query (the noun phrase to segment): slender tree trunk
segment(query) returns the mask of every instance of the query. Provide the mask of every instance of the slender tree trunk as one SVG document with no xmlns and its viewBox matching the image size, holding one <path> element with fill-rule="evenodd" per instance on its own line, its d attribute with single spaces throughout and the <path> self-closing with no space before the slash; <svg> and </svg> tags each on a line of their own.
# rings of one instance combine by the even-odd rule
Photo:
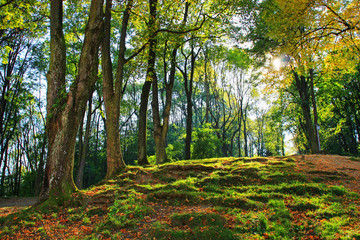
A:
<svg viewBox="0 0 360 240">
<path fill-rule="evenodd" d="M 42 145 L 39 162 L 37 169 L 37 174 L 35 182 L 35 196 L 39 196 L 41 188 L 41 182 L 43 178 L 44 172 L 44 166 L 45 162 L 44 160 L 46 148 L 46 145 L 47 139 L 45 134 L 42 143 Z"/>
<path fill-rule="evenodd" d="M 195 66 L 195 62 L 197 55 L 194 50 L 194 46 L 191 46 L 190 71 L 190 78 L 184 78 L 185 90 L 187 102 L 186 112 L 187 110 L 186 128 L 185 149 L 185 158 L 186 160 L 191 159 L 191 150 L 192 132 L 192 128 L 193 108 L 192 97 L 193 87 L 193 83 Z"/>
<path fill-rule="evenodd" d="M 210 85 L 207 71 L 208 55 L 207 48 L 205 51 L 205 62 L 204 69 L 205 87 L 206 98 L 205 109 L 205 123 L 209 123 L 210 119 L 209 117 L 210 107 Z"/>
<path fill-rule="evenodd" d="M 154 137 L 156 148 L 156 163 L 158 164 L 166 162 L 168 160 L 166 152 L 166 140 L 169 127 L 169 122 L 171 109 L 172 99 L 172 95 L 175 78 L 176 68 L 176 60 L 177 52 L 182 43 L 176 43 L 171 53 L 171 62 L 169 78 L 168 82 L 166 76 L 167 72 L 166 61 L 167 44 L 165 44 L 164 57 L 164 71 L 165 75 L 164 82 L 166 92 L 165 101 L 163 108 L 163 122 L 161 125 L 161 120 L 159 108 L 159 102 L 158 85 L 156 73 L 154 72 L 151 74 L 154 76 L 153 81 L 153 95 L 152 108 L 153 112 L 154 132 Z M 188 8 L 191 3 L 187 2 L 185 4 L 185 11 L 183 20 L 182 25 L 185 25 L 187 20 L 188 14 Z M 150 69 L 154 71 L 156 69 Z"/>
<path fill-rule="evenodd" d="M 52 0 L 50 12 L 50 32 L 51 36 L 50 47 L 50 67 L 47 76 L 48 85 L 47 96 L 47 124 L 46 128 L 48 137 L 48 154 L 44 176 L 44 180 L 40 197 L 40 201 L 44 201 L 51 198 L 61 201 L 71 196 L 69 195 L 77 189 L 73 180 L 73 175 L 74 153 L 77 133 L 86 103 L 92 93 L 96 79 L 93 75 L 95 68 L 98 68 L 98 52 L 103 30 L 103 0 L 91 0 L 89 20 L 86 29 L 84 43 L 79 62 L 79 72 L 68 93 L 66 93 L 65 81 L 66 67 L 66 48 L 62 22 L 63 9 L 62 0 Z"/>
<path fill-rule="evenodd" d="M 86 160 L 88 146 L 90 134 L 91 121 L 92 111 L 92 96 L 89 98 L 88 105 L 87 120 L 85 128 L 85 133 L 84 138 L 82 142 L 81 153 L 79 157 L 79 161 L 78 168 L 76 176 L 75 185 L 80 189 L 84 188 L 83 187 L 83 181 L 84 171 Z"/>
<path fill-rule="evenodd" d="M 142 88 L 140 107 L 139 113 L 138 126 L 138 149 L 137 154 L 138 164 L 141 165 L 148 165 L 149 163 L 147 157 L 146 150 L 147 152 L 147 115 L 148 101 L 150 93 L 150 91 L 152 83 L 151 81 L 145 81 L 145 82 Z"/>
<path fill-rule="evenodd" d="M 137 158 L 139 165 L 145 165 L 149 164 L 146 153 L 147 129 L 147 115 L 148 101 L 150 93 L 150 88 L 155 78 L 157 82 L 155 68 L 156 55 L 156 51 L 157 41 L 155 32 L 156 32 L 157 7 L 158 0 L 149 0 L 149 11 L 150 13 L 148 25 L 148 29 L 150 38 L 149 40 L 148 61 L 148 65 L 147 69 L 146 80 L 143 86 L 142 90 L 140 107 L 139 118 L 138 148 Z"/>
<path fill-rule="evenodd" d="M 285 137 L 283 131 L 283 129 L 282 124 L 280 129 L 281 143 L 281 148 L 282 156 L 285 156 Z M 281 124 L 283 123 L 279 123 Z"/>
<path fill-rule="evenodd" d="M 314 89 L 314 69 L 310 69 L 310 85 L 311 97 L 313 109 L 314 123 L 315 139 L 317 147 L 317 152 L 320 152 L 321 148 L 320 142 L 320 138 L 318 128 L 318 117 L 316 99 Z"/>
<path fill-rule="evenodd" d="M 153 68 L 151 73 L 152 77 L 152 91 L 153 95 L 152 102 L 153 117 L 154 127 L 154 136 L 156 151 L 156 163 L 159 164 L 164 162 L 167 160 L 166 149 L 165 151 L 166 145 L 166 134 L 164 138 L 163 133 L 163 127 L 164 127 L 161 123 L 160 115 L 159 111 L 159 107 L 158 94 L 159 96 L 158 87 L 158 81 L 156 73 L 154 68 Z"/>
<path fill-rule="evenodd" d="M 186 95 L 187 103 L 186 111 L 187 111 L 186 125 L 186 129 L 185 148 L 185 158 L 186 160 L 191 159 L 191 149 L 192 131 L 192 119 L 193 115 L 192 106 L 192 98 L 190 93 L 187 93 Z"/>
<path fill-rule="evenodd" d="M 231 138 L 230 151 L 230 155 L 233 156 L 234 156 L 234 142 L 236 138 L 236 135 L 240 130 L 239 126 L 236 130 L 235 128 L 235 131 L 232 133 Z"/>
<path fill-rule="evenodd" d="M 169 79 L 169 83 L 165 82 L 166 89 L 165 106 L 163 112 L 163 124 L 161 125 L 159 110 L 158 95 L 158 89 L 157 80 L 153 82 L 153 105 L 152 103 L 153 108 L 154 130 L 154 136 L 156 147 L 156 160 L 157 164 L 163 163 L 163 162 L 167 161 L 166 146 L 166 139 L 168 131 L 169 125 L 170 114 L 172 99 L 172 92 L 175 79 L 176 65 L 176 57 L 178 49 L 181 45 L 177 45 L 173 50 L 171 56 L 171 65 Z"/>
<path fill-rule="evenodd" d="M 4 187 L 5 180 L 6 174 L 7 163 L 8 157 L 8 142 L 7 145 L 5 147 L 3 162 L 1 178 L 0 189 L 0 196 L 3 196 L 5 192 Z"/>
<path fill-rule="evenodd" d="M 238 152 L 239 150 L 238 154 L 238 157 L 242 157 L 241 146 L 241 136 L 242 120 L 242 105 L 241 107 L 242 103 L 240 106 L 240 114 L 238 116 L 238 126 L 239 124 L 238 130 L 239 128 L 238 135 Z"/>
<path fill-rule="evenodd" d="M 247 126 L 246 122 L 247 118 L 247 105 L 244 110 L 243 109 L 241 116 L 243 117 L 241 117 L 243 121 L 243 128 L 244 144 L 244 155 L 245 157 L 249 157 L 248 146 L 247 130 Z"/>
</svg>

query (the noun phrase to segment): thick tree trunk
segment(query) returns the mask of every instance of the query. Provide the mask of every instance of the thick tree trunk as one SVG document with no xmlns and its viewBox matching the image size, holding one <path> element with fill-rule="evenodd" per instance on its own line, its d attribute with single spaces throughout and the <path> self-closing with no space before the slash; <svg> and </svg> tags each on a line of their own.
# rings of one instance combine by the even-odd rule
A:
<svg viewBox="0 0 360 240">
<path fill-rule="evenodd" d="M 52 0 L 50 13 L 51 33 L 50 52 L 51 52 L 49 73 L 47 75 L 48 84 L 47 99 L 47 116 L 48 154 L 44 176 L 44 180 L 40 198 L 41 201 L 51 198 L 61 201 L 68 197 L 76 188 L 73 179 L 73 165 L 76 137 L 82 115 L 87 101 L 92 93 L 96 78 L 97 77 L 91 76 L 94 72 L 93 70 L 98 67 L 98 52 L 101 39 L 103 24 L 102 16 L 103 0 L 92 0 L 90 8 L 90 14 L 85 36 L 82 52 L 80 58 L 78 75 L 67 94 L 65 93 L 66 51 L 65 41 L 63 33 L 62 20 L 62 0 Z"/>
<path fill-rule="evenodd" d="M 310 149 L 311 153 L 315 154 L 319 152 L 318 142 L 317 137 L 315 131 L 316 126 L 313 125 L 310 108 L 310 101 L 311 101 L 309 93 L 309 87 L 306 81 L 306 80 L 305 76 L 300 76 L 293 70 L 297 91 L 299 92 L 300 98 L 300 104 L 305 122 L 305 133 Z"/>
<path fill-rule="evenodd" d="M 126 166 L 122 156 L 121 148 L 119 123 L 120 113 L 120 105 L 122 97 L 123 88 L 124 68 L 126 62 L 125 58 L 126 46 L 126 32 L 130 15 L 130 11 L 132 7 L 132 0 L 128 1 L 124 12 L 119 45 L 119 51 L 115 82 L 115 87 L 114 82 L 110 48 L 111 44 L 110 40 L 111 28 L 111 14 L 112 0 L 106 0 L 104 35 L 104 39 L 102 45 L 102 57 L 103 79 L 103 91 L 105 107 L 106 119 L 107 145 L 107 171 L 106 178 L 108 179 L 112 177 Z"/>
</svg>

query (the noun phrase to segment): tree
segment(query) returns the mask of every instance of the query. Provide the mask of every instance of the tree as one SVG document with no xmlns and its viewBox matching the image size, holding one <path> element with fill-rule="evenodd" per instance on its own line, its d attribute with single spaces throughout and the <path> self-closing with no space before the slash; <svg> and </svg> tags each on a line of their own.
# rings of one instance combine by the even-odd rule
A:
<svg viewBox="0 0 360 240">
<path fill-rule="evenodd" d="M 18 168 L 20 163 L 26 156 L 30 156 L 41 147 L 41 143 L 45 144 L 45 142 L 36 143 L 38 136 L 44 129 L 35 123 L 41 122 L 37 116 L 39 110 L 36 108 L 40 105 L 35 104 L 34 97 L 36 83 L 33 78 L 29 77 L 31 68 L 36 57 L 34 53 L 34 42 L 37 36 L 42 36 L 43 32 L 43 28 L 33 29 L 33 23 L 28 19 L 22 17 L 29 17 L 34 16 L 32 21 L 42 24 L 41 20 L 36 14 L 40 14 L 39 6 L 42 2 L 32 5 L 27 1 L 20 3 L 17 1 L 12 1 L 0 6 L 2 10 L 0 15 L 5 22 L 0 28 L 0 49 L 1 59 L 0 86 L 1 90 L 0 95 L 0 155 L 1 183 L 0 192 L 8 194 L 12 192 L 16 194 L 20 194 L 21 173 L 22 169 Z M 38 172 L 40 177 L 43 170 L 41 164 L 38 165 L 42 158 L 38 159 L 34 153 L 35 161 L 28 160 L 31 165 L 31 169 Z M 8 191 L 5 186 L 6 180 L 10 180 L 13 176 L 16 182 L 14 191 Z M 11 12 L 10 8 L 15 8 L 20 4 L 19 8 Z M 11 170 L 12 166 L 17 166 L 17 168 Z M 28 13 L 21 14 L 27 9 Z M 33 122 L 35 125 L 28 125 Z"/>
<path fill-rule="evenodd" d="M 156 32 L 157 28 L 157 8 L 158 0 L 149 0 L 149 19 L 147 24 L 149 40 L 147 41 L 149 42 L 147 60 L 147 66 L 146 77 L 145 82 L 142 88 L 141 96 L 141 100 L 139 113 L 138 142 L 138 147 L 137 156 L 138 164 L 143 165 L 149 164 L 146 153 L 147 127 L 147 115 L 148 101 L 150 93 L 151 86 L 156 76 L 155 66 L 156 58 L 157 36 Z"/>
<path fill-rule="evenodd" d="M 186 96 L 186 101 L 187 105 L 186 110 L 186 128 L 185 149 L 185 160 L 191 159 L 191 146 L 192 132 L 193 110 L 193 106 L 192 99 L 193 89 L 194 75 L 196 58 L 197 58 L 200 52 L 199 48 L 196 52 L 195 46 L 195 42 L 191 40 L 190 47 L 190 51 L 187 55 L 182 47 L 182 54 L 185 59 L 183 69 L 178 66 L 178 70 L 179 69 L 183 77 Z M 190 68 L 190 70 L 187 69 Z"/>
<path fill-rule="evenodd" d="M 159 106 L 159 92 L 157 78 L 154 78 L 152 90 L 153 92 L 152 108 L 153 112 L 154 132 L 154 138 L 156 146 L 156 163 L 159 164 L 164 162 L 168 160 L 166 152 L 166 140 L 169 127 L 170 114 L 172 101 L 172 93 L 175 79 L 176 69 L 176 62 L 177 54 L 178 50 L 182 44 L 182 40 L 183 36 L 180 36 L 180 40 L 175 40 L 170 38 L 170 41 L 174 41 L 175 43 L 171 51 L 170 58 L 170 71 L 168 79 L 167 76 L 167 66 L 166 59 L 168 48 L 168 40 L 165 40 L 164 52 L 163 57 L 164 73 L 165 97 L 165 103 L 163 109 L 163 120 L 161 124 L 161 120 Z M 183 19 L 179 28 L 183 29 L 186 25 L 190 3 L 185 2 L 184 7 L 184 14 Z"/>
<path fill-rule="evenodd" d="M 48 154 L 47 158 L 43 185 L 40 200 L 42 201 L 52 198 L 59 198 L 68 197 L 76 188 L 73 179 L 73 166 L 76 137 L 81 119 L 85 108 L 86 103 L 92 92 L 97 79 L 98 57 L 98 53 L 102 35 L 103 25 L 103 0 L 91 0 L 89 17 L 79 63 L 79 70 L 76 78 L 67 92 L 65 75 L 66 73 L 66 52 L 65 41 L 63 31 L 63 1 L 59 0 L 52 0 L 50 10 L 50 34 L 51 38 L 50 45 L 50 62 L 49 71 L 47 74 L 48 87 L 47 92 L 47 123 L 46 128 L 48 139 Z"/>
<path fill-rule="evenodd" d="M 83 130 L 84 114 L 80 125 L 79 132 L 79 158 L 78 167 L 75 180 L 75 184 L 77 188 L 82 189 L 83 187 L 84 172 L 89 143 L 92 113 L 92 100 L 93 96 L 91 95 L 88 101 L 88 107 L 86 116 L 86 120 L 85 133 L 83 138 Z"/>
<path fill-rule="evenodd" d="M 133 0 L 128 0 L 124 10 L 121 28 L 121 34 L 119 44 L 118 61 L 116 71 L 116 76 L 114 81 L 110 49 L 111 23 L 111 16 L 112 0 L 106 0 L 105 21 L 105 35 L 102 46 L 102 57 L 103 79 L 103 91 L 105 107 L 106 117 L 107 147 L 107 171 L 106 178 L 111 178 L 121 169 L 125 167 L 125 163 L 124 163 L 121 150 L 119 126 L 120 107 L 123 91 L 124 67 L 128 60 L 125 58 L 126 46 L 126 36 Z"/>
</svg>

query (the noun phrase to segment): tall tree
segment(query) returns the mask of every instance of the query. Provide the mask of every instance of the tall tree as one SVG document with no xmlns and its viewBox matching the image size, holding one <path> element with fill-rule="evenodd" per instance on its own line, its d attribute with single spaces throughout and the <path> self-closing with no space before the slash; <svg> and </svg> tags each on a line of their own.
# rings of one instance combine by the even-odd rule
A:
<svg viewBox="0 0 360 240">
<path fill-rule="evenodd" d="M 159 164 L 167 161 L 166 146 L 166 139 L 169 127 L 170 114 L 172 101 L 172 95 L 175 78 L 176 70 L 176 62 L 177 54 L 178 50 L 182 44 L 181 40 L 184 37 L 180 37 L 180 39 L 174 45 L 170 55 L 170 71 L 168 79 L 167 76 L 167 71 L 166 54 L 168 50 L 167 39 L 165 45 L 163 58 L 164 66 L 164 73 L 165 97 L 165 103 L 162 116 L 163 116 L 163 120 L 161 124 L 161 120 L 159 106 L 159 94 L 157 78 L 154 78 L 152 89 L 153 93 L 152 106 L 153 113 L 154 131 L 154 137 L 156 148 L 156 163 Z M 190 3 L 185 1 L 184 12 L 184 16 L 181 24 L 180 29 L 184 28 L 187 20 L 189 7 Z"/>
<path fill-rule="evenodd" d="M 40 201 L 52 198 L 68 197 L 76 189 L 73 178 L 74 153 L 76 138 L 79 126 L 86 103 L 92 92 L 97 79 L 98 57 L 99 47 L 101 42 L 103 27 L 103 0 L 92 0 L 90 6 L 89 17 L 85 33 L 84 41 L 79 62 L 79 70 L 76 78 L 67 92 L 65 75 L 66 73 L 66 51 L 65 40 L 63 30 L 63 0 L 52 0 L 50 8 L 50 34 L 51 38 L 50 45 L 50 62 L 49 71 L 47 75 L 48 86 L 47 93 L 47 123 L 46 128 L 48 139 L 48 153 Z"/>
<path fill-rule="evenodd" d="M 126 165 L 123 160 L 121 149 L 119 124 L 120 112 L 120 105 L 124 89 L 123 83 L 124 79 L 124 69 L 125 65 L 129 60 L 125 58 L 126 46 L 126 38 L 130 15 L 133 3 L 133 0 L 128 0 L 124 10 L 120 34 L 118 58 L 115 80 L 114 79 L 112 66 L 111 53 L 110 49 L 111 45 L 110 39 L 111 37 L 111 22 L 112 0 L 106 0 L 105 17 L 105 36 L 103 40 L 102 49 L 103 86 L 103 91 L 105 107 L 106 119 L 107 145 L 107 171 L 106 178 L 110 178 Z"/>
<path fill-rule="evenodd" d="M 179 65 L 178 67 L 183 77 L 186 96 L 186 100 L 187 104 L 186 109 L 186 126 L 185 149 L 185 160 L 191 159 L 191 145 L 192 133 L 193 111 L 193 104 L 192 99 L 193 89 L 194 75 L 196 59 L 200 53 L 200 49 L 195 50 L 195 42 L 192 40 L 190 43 L 190 53 L 186 54 L 183 47 L 182 50 L 182 54 L 185 60 L 184 64 L 182 69 Z M 189 71 L 189 67 L 190 69 L 190 74 Z M 190 62 L 190 66 L 188 65 Z"/>
<path fill-rule="evenodd" d="M 156 33 L 157 29 L 157 8 L 158 0 L 149 0 L 149 10 L 148 31 L 149 40 L 148 51 L 148 63 L 145 82 L 142 88 L 141 99 L 139 114 L 139 118 L 138 142 L 138 149 L 137 156 L 138 164 L 143 165 L 149 164 L 146 153 L 147 145 L 146 143 L 147 139 L 147 119 L 148 101 L 150 93 L 151 86 L 155 78 L 157 78 L 156 73 L 155 67 L 156 59 L 157 35 Z"/>
<path fill-rule="evenodd" d="M 86 160 L 88 149 L 90 135 L 92 116 L 92 100 L 93 96 L 91 95 L 88 101 L 88 107 L 86 117 L 85 134 L 83 138 L 82 134 L 83 136 L 83 131 L 84 113 L 81 123 L 79 131 L 79 156 L 78 167 L 76 175 L 75 184 L 77 188 L 82 189 L 83 187 L 84 172 L 86 161 Z"/>
</svg>

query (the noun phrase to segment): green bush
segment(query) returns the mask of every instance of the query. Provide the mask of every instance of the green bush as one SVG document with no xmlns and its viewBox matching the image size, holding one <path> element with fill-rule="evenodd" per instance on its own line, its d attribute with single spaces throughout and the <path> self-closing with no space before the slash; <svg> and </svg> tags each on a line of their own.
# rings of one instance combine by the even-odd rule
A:
<svg viewBox="0 0 360 240">
<path fill-rule="evenodd" d="M 192 157 L 194 159 L 199 159 L 210 158 L 219 157 L 220 153 L 221 141 L 215 136 L 216 130 L 209 127 L 211 126 L 207 125 L 206 125 L 201 128 L 197 128 L 193 133 L 193 143 L 191 147 Z"/>
</svg>

